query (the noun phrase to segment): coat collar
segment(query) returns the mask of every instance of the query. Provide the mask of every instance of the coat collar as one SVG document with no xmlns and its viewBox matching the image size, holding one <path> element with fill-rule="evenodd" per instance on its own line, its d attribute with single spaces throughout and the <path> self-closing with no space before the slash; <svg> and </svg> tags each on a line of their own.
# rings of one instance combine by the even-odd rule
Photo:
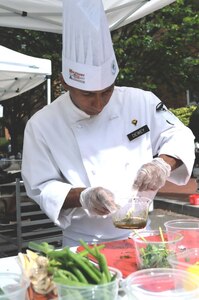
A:
<svg viewBox="0 0 199 300">
<path fill-rule="evenodd" d="M 118 111 L 117 113 L 116 102 L 114 106 L 113 103 L 113 95 L 108 103 L 100 114 L 96 116 L 91 116 L 87 114 L 81 110 L 76 106 L 75 106 L 70 97 L 69 92 L 66 92 L 65 97 L 66 97 L 67 113 L 67 118 L 71 124 L 74 124 L 81 121 L 84 121 L 96 118 L 98 118 L 98 116 L 108 115 L 108 119 L 111 120 L 117 118 L 119 115 Z"/>
</svg>

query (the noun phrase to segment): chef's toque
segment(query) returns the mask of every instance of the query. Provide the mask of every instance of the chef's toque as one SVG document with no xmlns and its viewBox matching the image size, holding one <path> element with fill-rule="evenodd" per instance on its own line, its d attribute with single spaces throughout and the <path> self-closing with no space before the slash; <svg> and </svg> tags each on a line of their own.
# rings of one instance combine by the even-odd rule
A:
<svg viewBox="0 0 199 300">
<path fill-rule="evenodd" d="M 63 45 L 62 54 L 62 74 L 66 83 L 71 86 L 82 90 L 91 91 L 97 91 L 105 89 L 113 84 L 117 76 L 119 70 L 114 52 L 106 15 L 103 7 L 102 0 L 63 0 L 63 32 L 62 41 Z"/>
</svg>

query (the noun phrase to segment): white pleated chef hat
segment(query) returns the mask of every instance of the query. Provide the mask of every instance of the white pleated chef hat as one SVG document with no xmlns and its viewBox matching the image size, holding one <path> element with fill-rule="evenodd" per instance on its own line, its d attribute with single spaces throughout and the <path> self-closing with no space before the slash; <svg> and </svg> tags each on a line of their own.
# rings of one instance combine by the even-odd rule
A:
<svg viewBox="0 0 199 300">
<path fill-rule="evenodd" d="M 101 0 L 63 0 L 63 32 L 62 41 L 63 45 L 62 54 L 62 74 L 65 81 L 68 85 L 82 90 L 91 91 L 96 91 L 105 89 L 113 84 L 119 71 L 112 43 L 112 41 L 104 8 Z"/>
</svg>

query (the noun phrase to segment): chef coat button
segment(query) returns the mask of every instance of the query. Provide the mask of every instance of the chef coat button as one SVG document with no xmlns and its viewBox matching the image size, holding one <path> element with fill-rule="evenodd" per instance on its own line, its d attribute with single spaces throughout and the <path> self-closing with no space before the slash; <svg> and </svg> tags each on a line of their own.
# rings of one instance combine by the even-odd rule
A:
<svg viewBox="0 0 199 300">
<path fill-rule="evenodd" d="M 77 127 L 79 129 L 83 128 L 82 127 L 82 125 L 78 124 Z"/>
<path fill-rule="evenodd" d="M 92 174 L 95 175 L 96 174 L 94 169 L 93 171 L 92 169 Z"/>
</svg>

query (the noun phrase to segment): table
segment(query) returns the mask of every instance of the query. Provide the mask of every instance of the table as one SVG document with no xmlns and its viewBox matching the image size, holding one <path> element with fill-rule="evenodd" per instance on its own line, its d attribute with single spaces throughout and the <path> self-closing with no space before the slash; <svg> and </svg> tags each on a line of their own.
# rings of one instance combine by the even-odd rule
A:
<svg viewBox="0 0 199 300">
<path fill-rule="evenodd" d="M 16 273 L 20 274 L 22 271 L 18 263 L 18 258 L 15 256 L 10 256 L 12 257 L 0 258 L 0 268 L 1 272 L 9 272 Z"/>
</svg>

